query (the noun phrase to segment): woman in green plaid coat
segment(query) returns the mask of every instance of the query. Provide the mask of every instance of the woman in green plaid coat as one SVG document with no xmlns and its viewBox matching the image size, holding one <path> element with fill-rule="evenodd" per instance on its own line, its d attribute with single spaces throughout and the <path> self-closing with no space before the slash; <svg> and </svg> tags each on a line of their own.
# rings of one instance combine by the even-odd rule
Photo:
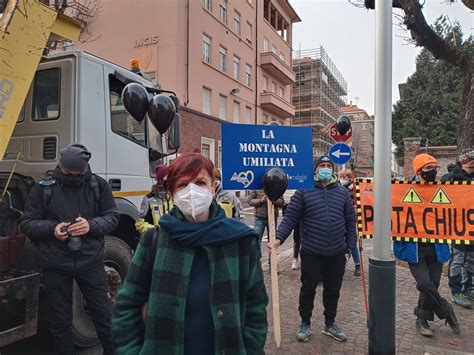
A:
<svg viewBox="0 0 474 355">
<path fill-rule="evenodd" d="M 132 263 L 114 308 L 113 327 L 117 354 L 191 354 L 195 355 L 224 354 L 262 354 L 267 332 L 266 308 L 268 301 L 263 279 L 255 231 L 237 220 L 226 218 L 225 213 L 213 199 L 216 184 L 213 178 L 213 163 L 199 154 L 191 153 L 180 156 L 171 164 L 168 176 L 168 188 L 173 195 L 175 208 L 161 218 L 155 251 L 151 236 L 144 236 L 137 247 Z"/>
</svg>

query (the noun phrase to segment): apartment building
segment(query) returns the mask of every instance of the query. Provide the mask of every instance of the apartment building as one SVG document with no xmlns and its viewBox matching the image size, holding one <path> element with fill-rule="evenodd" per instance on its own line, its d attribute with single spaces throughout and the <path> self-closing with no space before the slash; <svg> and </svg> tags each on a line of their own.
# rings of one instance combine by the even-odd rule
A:
<svg viewBox="0 0 474 355">
<path fill-rule="evenodd" d="M 291 103 L 291 90 L 296 77 L 292 67 L 292 24 L 301 21 L 288 0 L 164 0 L 131 2 L 123 0 L 102 0 L 100 9 L 87 25 L 82 43 L 76 43 L 75 48 L 89 52 L 128 68 L 131 58 L 138 58 L 141 70 L 157 81 L 162 88 L 175 91 L 180 99 L 183 132 L 181 153 L 199 149 L 220 167 L 221 161 L 220 123 L 251 124 L 263 124 L 275 121 L 281 124 L 289 124 L 296 111 Z"/>
</svg>

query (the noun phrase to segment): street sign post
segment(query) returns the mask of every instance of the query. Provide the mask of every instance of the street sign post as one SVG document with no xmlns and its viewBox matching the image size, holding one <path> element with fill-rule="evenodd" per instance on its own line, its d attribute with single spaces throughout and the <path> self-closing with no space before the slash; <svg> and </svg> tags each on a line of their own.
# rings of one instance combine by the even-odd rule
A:
<svg viewBox="0 0 474 355">
<path fill-rule="evenodd" d="M 352 137 L 352 128 L 348 128 L 350 129 L 345 133 L 347 134 L 342 135 L 338 132 L 337 128 L 336 123 L 335 123 L 331 125 L 330 130 L 330 135 L 333 140 L 337 142 L 344 142 L 348 140 Z"/>
<path fill-rule="evenodd" d="M 350 147 L 347 144 L 343 143 L 336 143 L 330 148 L 329 152 L 329 156 L 331 160 L 334 164 L 337 164 L 342 165 L 346 163 L 350 160 L 352 156 L 352 152 Z"/>
<path fill-rule="evenodd" d="M 374 180 L 375 184 L 374 197 L 374 232 L 373 255 L 369 260 L 369 323 L 368 346 L 369 354 L 395 354 L 396 350 L 395 323 L 395 261 L 391 255 L 391 210 L 392 206 L 391 191 L 392 102 L 392 1 L 375 0 L 375 129 Z"/>
</svg>

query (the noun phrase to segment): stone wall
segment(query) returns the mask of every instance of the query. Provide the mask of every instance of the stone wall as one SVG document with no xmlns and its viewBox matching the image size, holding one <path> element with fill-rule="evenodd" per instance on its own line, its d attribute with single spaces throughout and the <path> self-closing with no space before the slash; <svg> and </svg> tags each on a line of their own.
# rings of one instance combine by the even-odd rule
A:
<svg viewBox="0 0 474 355">
<path fill-rule="evenodd" d="M 407 181 L 414 176 L 413 169 L 413 165 L 412 163 L 414 158 L 417 154 L 426 153 L 432 155 L 437 159 L 440 166 L 440 170 L 438 173 L 438 179 L 447 172 L 447 166 L 451 163 L 455 163 L 458 154 L 457 151 L 457 146 L 448 146 L 426 147 L 421 147 L 421 138 L 419 137 L 404 138 L 404 176 Z"/>
</svg>

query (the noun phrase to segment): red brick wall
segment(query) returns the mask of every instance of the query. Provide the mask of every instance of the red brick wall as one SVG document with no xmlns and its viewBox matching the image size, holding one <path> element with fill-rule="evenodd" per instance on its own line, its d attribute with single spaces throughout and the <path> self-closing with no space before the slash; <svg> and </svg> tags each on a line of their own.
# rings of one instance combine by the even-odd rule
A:
<svg viewBox="0 0 474 355">
<path fill-rule="evenodd" d="M 215 153 L 214 162 L 217 163 L 218 159 L 218 141 L 221 140 L 220 125 L 222 121 L 212 116 L 203 114 L 185 107 L 181 107 L 179 111 L 182 119 L 181 122 L 181 147 L 178 153 L 184 153 L 191 152 L 196 148 L 201 148 L 201 139 L 202 137 L 214 139 L 215 143 Z"/>
<path fill-rule="evenodd" d="M 419 137 L 404 138 L 404 175 L 406 180 L 410 179 L 414 176 L 413 169 L 413 165 L 412 163 L 414 158 L 417 154 L 426 153 L 432 155 L 437 159 L 440 166 L 440 169 L 437 176 L 439 178 L 446 173 L 448 164 L 456 162 L 457 154 L 457 146 L 449 146 L 427 147 L 421 147 L 421 141 Z"/>
</svg>

